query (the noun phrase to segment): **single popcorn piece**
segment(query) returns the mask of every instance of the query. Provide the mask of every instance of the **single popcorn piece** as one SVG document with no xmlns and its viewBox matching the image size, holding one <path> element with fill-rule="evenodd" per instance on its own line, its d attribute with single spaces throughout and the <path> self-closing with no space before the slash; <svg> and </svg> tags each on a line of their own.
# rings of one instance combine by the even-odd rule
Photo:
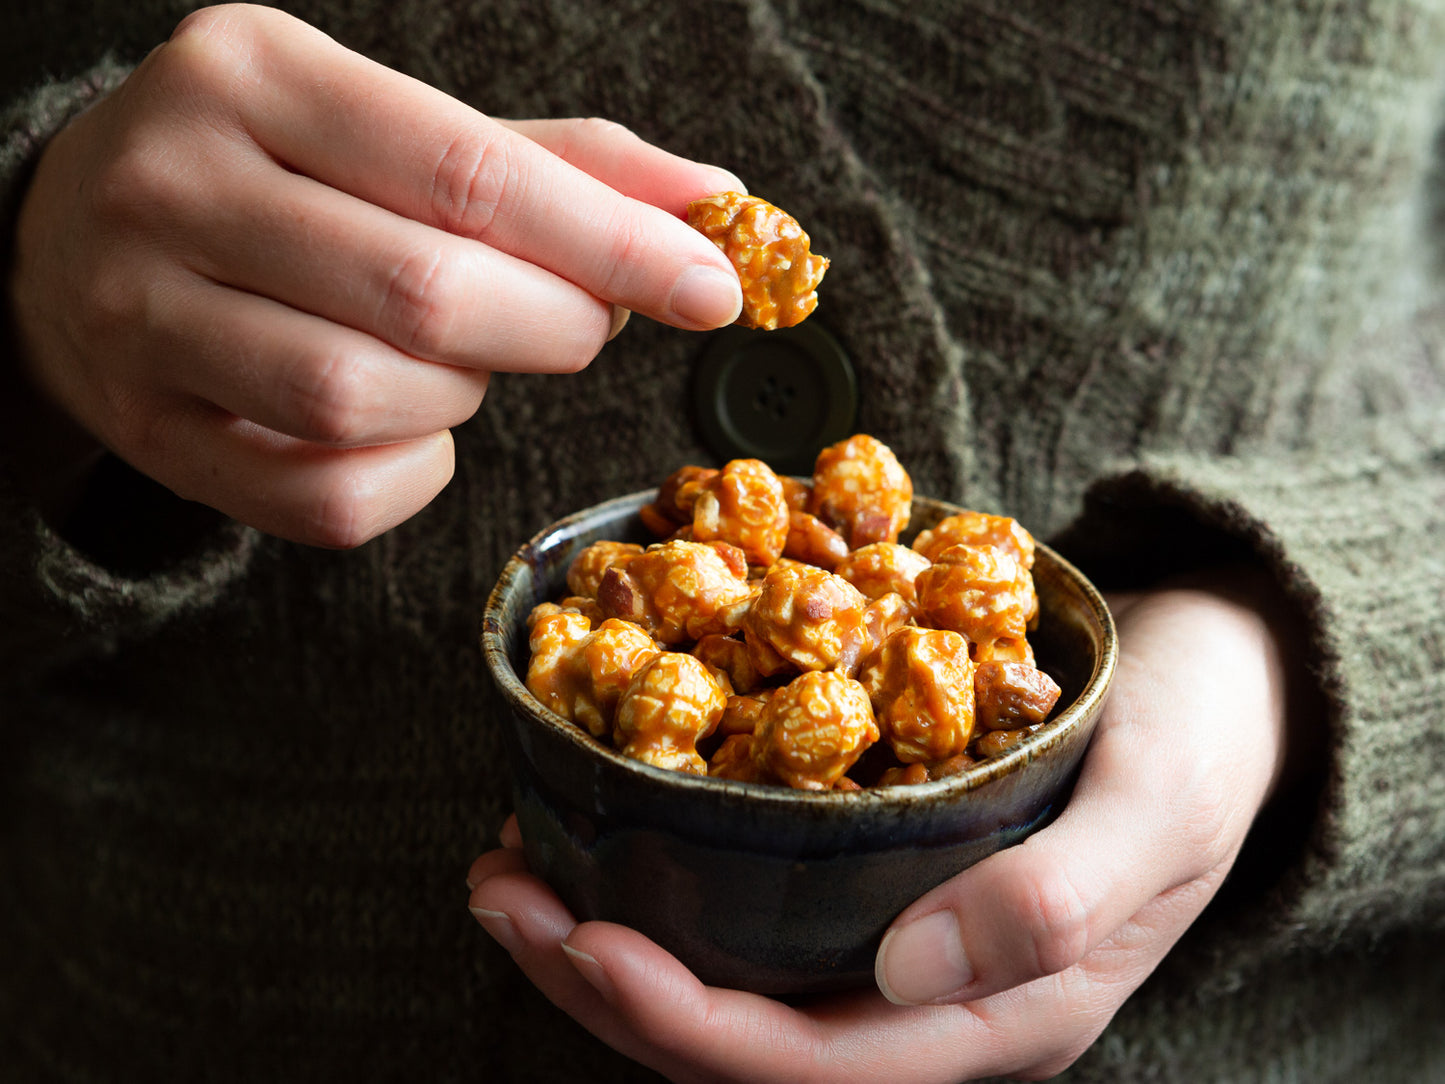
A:
<svg viewBox="0 0 1445 1084">
<path fill-rule="evenodd" d="M 728 561 L 716 546 L 682 540 L 672 540 L 649 548 L 622 567 L 609 568 L 599 588 L 598 601 L 605 615 L 638 623 L 658 642 L 668 645 L 697 640 L 711 633 L 727 634 L 738 630 L 755 592 L 745 577 L 745 563 L 739 555 L 736 563 Z"/>
<path fill-rule="evenodd" d="M 1029 532 L 1015 519 L 973 511 L 965 511 L 942 519 L 933 527 L 919 532 L 911 547 L 930 560 L 952 545 L 963 544 L 1003 548 L 1012 554 L 1026 571 L 1033 568 L 1035 553 L 1035 543 Z"/>
<path fill-rule="evenodd" d="M 909 627 L 896 630 L 859 674 L 859 681 L 868 693 L 883 737 L 902 763 L 935 763 L 966 752 L 975 724 L 974 669 L 965 639 L 956 632 Z"/>
<path fill-rule="evenodd" d="M 1029 614 L 1036 604 L 1030 574 L 1011 553 L 999 548 L 959 544 L 942 551 L 932 565 L 919 574 L 916 581 L 919 625 L 955 631 L 966 637 L 972 645 L 989 644 L 998 639 L 1023 639 Z"/>
<path fill-rule="evenodd" d="M 698 640 L 691 653 L 712 670 L 725 676 L 734 693 L 741 695 L 749 694 L 760 686 L 760 677 L 753 663 L 746 645 L 741 639 L 717 634 L 710 634 Z"/>
<path fill-rule="evenodd" d="M 586 547 L 573 559 L 566 576 L 568 587 L 574 596 L 591 599 L 595 599 L 602 580 L 609 567 L 623 566 L 634 557 L 643 553 L 644 547 L 638 544 L 612 541 L 598 541 Z"/>
<path fill-rule="evenodd" d="M 700 483 L 693 503 L 692 539 L 697 542 L 725 541 L 741 549 L 751 565 L 770 566 L 782 553 L 789 534 L 790 516 L 782 484 L 775 472 L 762 461 L 755 459 L 735 459 Z"/>
<path fill-rule="evenodd" d="M 617 704 L 614 743 L 624 755 L 659 767 L 707 776 L 707 763 L 698 752 L 695 743 L 712 733 L 726 708 L 727 696 L 698 658 L 679 652 L 661 652 L 637 670 Z"/>
<path fill-rule="evenodd" d="M 526 679 L 527 688 L 547 707 L 600 738 L 611 730 L 618 701 L 637 671 L 661 652 L 657 644 L 636 624 L 618 620 L 604 620 L 594 631 L 584 615 L 566 611 L 540 617 L 534 625 L 529 640 L 532 654 Z"/>
<path fill-rule="evenodd" d="M 846 580 L 816 567 L 795 563 L 775 565 L 762 581 L 760 591 L 743 620 L 744 635 L 757 670 L 766 677 L 795 670 L 855 669 L 866 643 L 865 611 L 868 600 Z"/>
<path fill-rule="evenodd" d="M 910 603 L 917 599 L 915 584 L 918 575 L 932 563 L 927 557 L 912 548 L 895 543 L 879 542 L 866 545 L 852 551 L 840 561 L 833 571 L 849 581 L 870 599 L 875 600 L 889 593 L 897 593 Z"/>
<path fill-rule="evenodd" d="M 752 755 L 761 772 L 796 789 L 829 790 L 849 770 L 867 748 L 879 739 L 879 730 L 866 690 L 856 681 L 837 671 L 811 671 L 798 677 L 770 697 L 753 736 Z"/>
<path fill-rule="evenodd" d="M 810 253 L 810 239 L 793 217 L 760 198 L 736 192 L 722 192 L 694 201 L 688 205 L 688 223 L 713 241 L 735 267 L 742 285 L 743 307 L 737 322 L 744 326 L 769 330 L 796 325 L 807 317 L 817 305 L 816 290 L 830 263 L 825 257 Z"/>
<path fill-rule="evenodd" d="M 822 450 L 815 461 L 809 511 L 841 534 L 851 549 L 856 549 L 875 542 L 895 542 L 910 519 L 913 489 L 910 476 L 887 446 L 867 434 L 857 434 Z"/>
</svg>

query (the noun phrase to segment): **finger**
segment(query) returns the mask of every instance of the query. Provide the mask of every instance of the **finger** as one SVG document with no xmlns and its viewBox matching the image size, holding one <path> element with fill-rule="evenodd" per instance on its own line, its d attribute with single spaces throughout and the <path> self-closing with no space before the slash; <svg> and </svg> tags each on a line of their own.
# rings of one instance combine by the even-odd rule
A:
<svg viewBox="0 0 1445 1084">
<path fill-rule="evenodd" d="M 152 322 L 169 378 L 174 385 L 235 415 L 282 434 L 335 447 L 387 444 L 421 437 L 461 424 L 475 413 L 488 386 L 487 372 L 414 359 L 369 336 L 266 298 L 194 278 L 172 290 L 152 293 Z"/>
<path fill-rule="evenodd" d="M 910 1004 L 970 1000 L 1066 969 L 1081 959 L 1159 895 L 1191 883 L 1200 885 L 1205 899 L 1218 887 L 1262 799 L 1273 758 L 1274 727 L 1258 710 L 1268 684 L 1263 652 L 1230 609 L 1212 604 L 1167 612 L 1142 601 L 1128 614 L 1115 686 L 1068 805 L 1054 824 L 963 872 L 907 909 L 893 924 L 878 953 L 876 972 L 880 989 L 893 1001 Z"/>
<path fill-rule="evenodd" d="M 687 202 L 722 191 L 747 192 L 743 182 L 726 169 L 677 156 L 645 141 L 621 124 L 599 118 L 544 119 L 515 121 L 493 118 L 625 196 L 649 203 L 679 217 L 685 217 Z"/>
<path fill-rule="evenodd" d="M 520 848 L 522 844 L 522 837 L 516 815 L 512 813 L 505 821 L 499 832 L 499 840 L 502 846 L 508 848 Z"/>
<path fill-rule="evenodd" d="M 237 124 L 286 167 L 398 214 L 487 244 L 555 272 L 593 295 L 681 327 L 715 327 L 732 322 L 742 306 L 738 277 L 715 246 L 671 213 L 624 196 L 530 140 L 435 89 L 347 50 L 319 32 L 277 12 L 256 13 L 242 51 L 204 16 L 189 19 L 165 47 L 180 78 L 228 83 L 240 71 L 249 83 Z M 226 13 L 209 17 L 224 24 Z"/>
<path fill-rule="evenodd" d="M 205 276 L 375 336 L 406 355 L 494 371 L 573 372 L 585 367 L 611 334 L 613 308 L 550 271 L 474 241 L 406 219 L 310 179 L 277 169 L 264 172 L 247 171 L 212 182 L 213 199 L 194 209 L 198 221 L 182 224 L 194 269 Z"/>
<path fill-rule="evenodd" d="M 528 869 L 525 858 L 520 850 L 500 848 L 485 853 L 477 858 L 469 868 L 466 879 L 467 886 L 470 891 L 487 879 L 507 873 L 526 873 Z"/>
<path fill-rule="evenodd" d="M 201 501 L 242 522 L 279 537 L 328 548 L 354 548 L 417 513 L 451 480 L 455 454 L 449 430 L 393 444 L 351 449 L 324 448 L 267 430 L 207 403 L 183 402 L 156 408 L 158 420 L 129 423 L 146 433 L 118 443 L 118 448 L 133 465 L 186 499 Z"/>
<path fill-rule="evenodd" d="M 577 970 L 563 946 L 563 939 L 576 927 L 576 920 L 545 883 L 525 872 L 508 871 L 495 873 L 479 881 L 469 896 L 469 907 L 477 921 L 508 953 L 538 989 L 552 1002 L 612 1047 L 636 1057 L 644 1052 L 624 1020 Z"/>
</svg>

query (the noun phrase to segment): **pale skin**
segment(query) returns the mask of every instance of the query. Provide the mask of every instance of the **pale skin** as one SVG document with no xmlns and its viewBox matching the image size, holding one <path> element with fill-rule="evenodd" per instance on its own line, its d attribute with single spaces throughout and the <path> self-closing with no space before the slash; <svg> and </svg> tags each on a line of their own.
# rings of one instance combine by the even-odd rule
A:
<svg viewBox="0 0 1445 1084">
<path fill-rule="evenodd" d="M 676 157 L 603 120 L 500 121 L 346 50 L 309 26 L 271 9 L 229 4 L 189 16 L 119 89 L 73 122 L 47 147 L 23 205 L 8 289 L 20 338 L 25 395 L 4 435 L 48 500 L 57 456 L 78 465 L 105 448 L 176 492 L 285 539 L 331 547 L 356 546 L 415 515 L 449 481 L 454 463 L 450 429 L 476 412 L 492 372 L 570 373 L 587 366 L 632 311 L 692 331 L 730 324 L 742 304 L 736 276 L 716 248 L 681 221 L 688 200 L 743 185 L 726 170 Z M 996 1073 L 1049 1076 L 1084 1051 L 1214 895 L 1285 764 L 1288 621 L 1268 591 L 1238 592 L 1234 573 L 1200 585 L 1115 600 L 1123 648 L 1116 687 L 1069 807 L 1051 827 L 948 881 L 899 916 L 879 955 L 878 988 L 797 1009 L 754 995 L 703 987 L 676 960 L 635 932 L 601 922 L 578 923 L 525 865 L 514 823 L 470 871 L 472 913 L 550 998 L 609 1044 L 679 1080 L 952 1081 Z"/>
<path fill-rule="evenodd" d="M 414 515 L 449 481 L 454 466 L 450 429 L 477 411 L 492 371 L 566 373 L 585 368 L 631 310 L 689 330 L 728 325 L 742 307 L 739 279 L 719 250 L 682 220 L 688 201 L 741 184 L 730 172 L 665 153 L 614 124 L 594 119 L 503 122 L 349 51 L 313 28 L 272 9 L 233 4 L 189 16 L 119 89 L 70 124 L 46 149 L 22 208 L 10 288 L 30 385 L 79 430 L 68 452 L 80 458 L 92 440 L 178 493 L 274 534 L 310 544 L 348 548 Z"/>
</svg>

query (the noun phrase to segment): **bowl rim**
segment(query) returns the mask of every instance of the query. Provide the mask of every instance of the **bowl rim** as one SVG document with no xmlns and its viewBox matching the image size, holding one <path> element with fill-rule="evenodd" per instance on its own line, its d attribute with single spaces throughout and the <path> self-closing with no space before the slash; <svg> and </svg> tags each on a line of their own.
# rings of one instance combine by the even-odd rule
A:
<svg viewBox="0 0 1445 1084">
<path fill-rule="evenodd" d="M 492 679 L 512 709 L 528 720 L 619 770 L 639 776 L 667 788 L 697 795 L 697 799 L 746 798 L 750 805 L 769 804 L 785 809 L 856 806 L 903 811 L 921 801 L 960 798 L 1018 771 L 1081 728 L 1094 722 L 1109 690 L 1118 661 L 1117 629 L 1103 595 L 1080 570 L 1046 544 L 1036 540 L 1036 559 L 1041 554 L 1078 589 L 1104 633 L 1092 672 L 1076 698 L 1038 730 L 1000 754 L 986 759 L 954 775 L 925 783 L 873 786 L 855 790 L 806 791 L 776 784 L 743 782 L 664 769 L 630 758 L 591 735 L 586 729 L 546 708 L 525 686 L 505 648 L 505 631 L 499 616 L 507 586 L 517 582 L 519 572 L 536 568 L 526 555 L 543 550 L 549 540 L 584 520 L 603 519 L 620 512 L 634 513 L 657 494 L 655 486 L 605 500 L 572 513 L 540 529 L 510 556 L 488 597 L 483 614 L 481 645 Z M 949 515 L 970 509 L 941 499 L 914 496 Z"/>
</svg>

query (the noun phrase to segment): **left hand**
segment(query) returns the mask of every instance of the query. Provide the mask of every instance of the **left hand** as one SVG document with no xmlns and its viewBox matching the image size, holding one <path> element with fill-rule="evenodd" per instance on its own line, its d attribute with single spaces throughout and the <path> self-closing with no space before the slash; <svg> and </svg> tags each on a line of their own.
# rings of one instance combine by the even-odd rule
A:
<svg viewBox="0 0 1445 1084">
<path fill-rule="evenodd" d="M 501 849 L 485 854 L 472 866 L 470 904 L 479 921 L 553 1002 L 619 1051 L 680 1081 L 959 1081 L 997 1074 L 1040 1078 L 1062 1071 L 1086 1050 L 1214 896 L 1285 765 L 1287 626 L 1262 609 L 1267 594 L 1224 582 L 1208 589 L 1178 588 L 1112 600 L 1122 646 L 1114 686 L 1069 805 L 1050 827 L 962 872 L 913 904 L 894 921 L 878 953 L 876 988 L 792 1006 L 758 995 L 704 986 L 672 955 L 631 929 L 604 922 L 578 923 L 546 885 L 527 870 L 514 819 L 503 830 Z"/>
</svg>

